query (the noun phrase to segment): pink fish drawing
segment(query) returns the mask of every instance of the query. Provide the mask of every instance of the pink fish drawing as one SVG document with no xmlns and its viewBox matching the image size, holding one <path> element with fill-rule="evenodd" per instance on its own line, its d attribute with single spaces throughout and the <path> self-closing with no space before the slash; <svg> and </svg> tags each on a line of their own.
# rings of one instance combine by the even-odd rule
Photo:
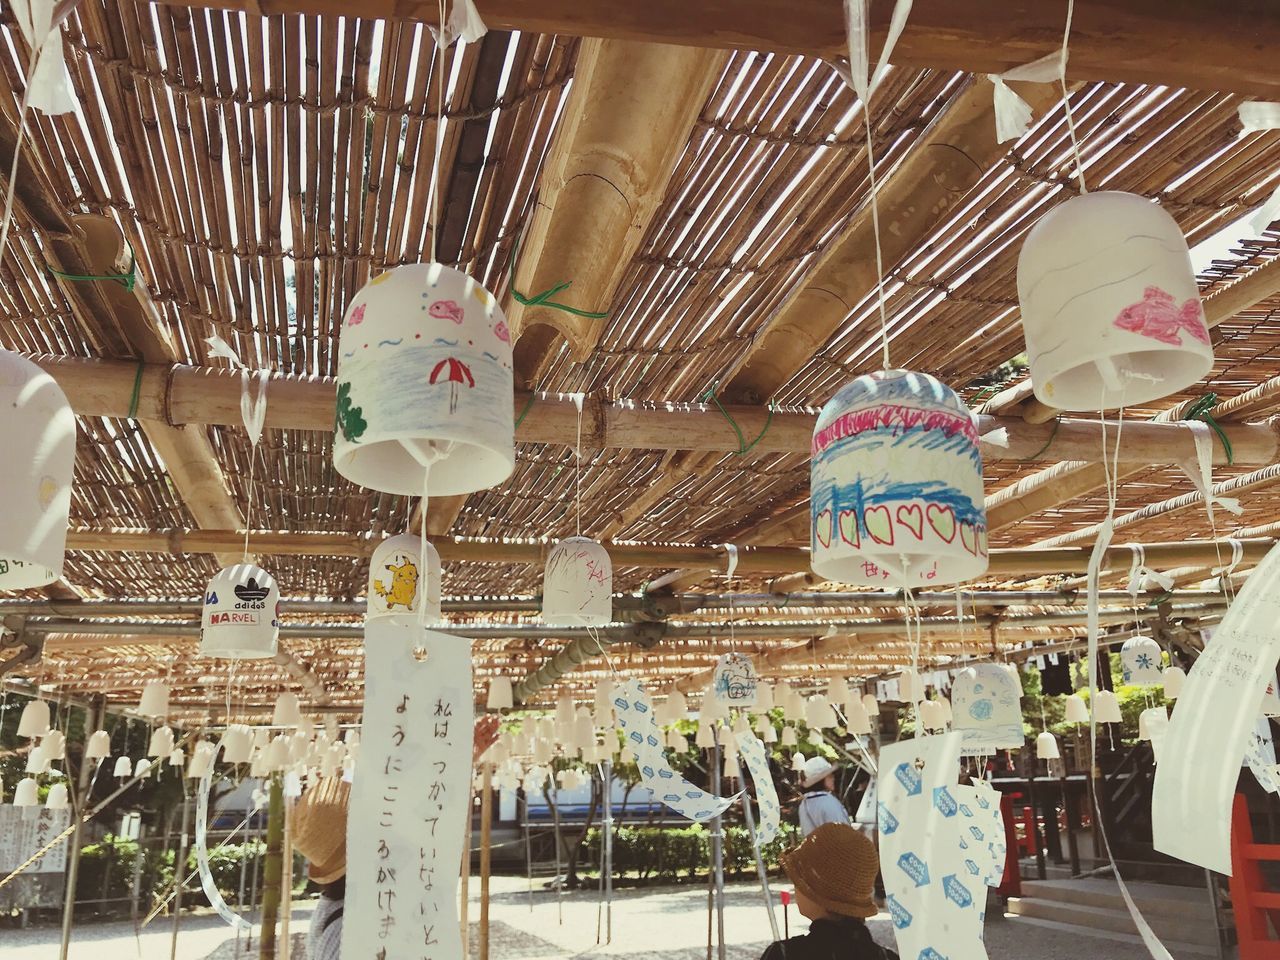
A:
<svg viewBox="0 0 1280 960">
<path fill-rule="evenodd" d="M 366 306 L 365 304 L 360 304 L 352 309 L 348 321 L 348 326 L 353 326 L 358 325 L 363 322 Z"/>
<path fill-rule="evenodd" d="M 499 321 L 495 326 L 493 330 L 498 339 L 505 343 L 510 343 L 510 332 L 505 322 Z"/>
<path fill-rule="evenodd" d="M 450 320 L 459 325 L 464 321 L 464 309 L 453 300 L 440 300 L 431 303 L 428 312 L 433 318 Z"/>
<path fill-rule="evenodd" d="M 1193 338 L 1205 344 L 1210 342 L 1198 300 L 1194 298 L 1189 299 L 1179 306 L 1172 295 L 1154 285 L 1145 288 L 1143 300 L 1124 308 L 1115 319 L 1114 324 L 1117 328 L 1133 332 L 1165 344 L 1182 346 L 1180 333 L 1184 331 Z"/>
</svg>

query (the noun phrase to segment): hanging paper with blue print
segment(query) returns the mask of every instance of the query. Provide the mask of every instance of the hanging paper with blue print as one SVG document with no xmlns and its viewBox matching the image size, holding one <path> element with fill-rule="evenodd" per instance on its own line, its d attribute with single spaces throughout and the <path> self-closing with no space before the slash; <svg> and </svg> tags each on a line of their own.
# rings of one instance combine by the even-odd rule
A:
<svg viewBox="0 0 1280 960">
<path fill-rule="evenodd" d="M 756 835 L 759 846 L 767 845 L 777 836 L 780 826 L 780 807 L 774 783 L 768 764 L 765 746 L 761 740 L 750 732 L 740 732 L 735 736 L 740 753 L 754 784 L 759 815 Z"/>
<path fill-rule="evenodd" d="M 640 681 L 632 679 L 618 686 L 614 700 L 617 725 L 627 747 L 634 751 L 641 776 L 641 785 L 649 789 L 654 797 L 682 816 L 697 822 L 709 821 L 722 814 L 740 795 L 724 798 L 697 787 L 675 772 L 665 758 L 663 750 L 663 738 L 654 716 L 651 702 Z"/>
<path fill-rule="evenodd" d="M 986 899 L 986 879 L 993 851 L 985 850 L 982 860 L 968 855 L 979 843 L 970 828 L 976 826 L 986 839 L 984 812 L 969 789 L 957 784 L 962 736 L 957 733 L 918 738 L 882 747 L 877 788 L 881 870 L 887 894 L 886 905 L 893 923 L 900 956 L 954 960 L 987 960 L 981 937 Z"/>
<path fill-rule="evenodd" d="M 712 691 L 716 701 L 730 707 L 746 708 L 756 705 L 757 675 L 751 660 L 743 654 L 732 652 L 721 657 L 715 667 L 713 673 Z"/>
</svg>

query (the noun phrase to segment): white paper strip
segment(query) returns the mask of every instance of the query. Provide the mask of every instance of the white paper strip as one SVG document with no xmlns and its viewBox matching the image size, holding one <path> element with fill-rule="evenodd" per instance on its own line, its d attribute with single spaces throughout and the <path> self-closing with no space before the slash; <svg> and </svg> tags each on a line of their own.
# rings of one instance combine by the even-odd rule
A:
<svg viewBox="0 0 1280 960">
<path fill-rule="evenodd" d="M 238 931 L 248 933 L 252 932 L 252 925 L 232 910 L 226 902 L 217 886 L 210 869 L 207 845 L 208 799 L 214 770 L 210 768 L 201 778 L 198 786 L 195 833 L 195 843 L 197 863 L 202 888 L 210 904 L 221 918 Z"/>
<path fill-rule="evenodd" d="M 74 111 L 77 103 L 66 66 L 61 27 L 53 24 L 52 19 L 56 4 L 54 0 L 12 0 L 12 8 L 23 38 L 36 55 L 34 72 L 28 81 L 28 105 L 45 113 L 55 115 Z"/>
<path fill-rule="evenodd" d="M 1033 114 L 1032 107 L 1007 85 L 1008 80 L 1044 83 L 1059 79 L 1062 60 L 1061 52 L 1056 50 L 1040 59 L 1007 71 L 1002 74 L 988 74 L 993 86 L 993 101 L 997 132 L 997 142 L 1002 143 L 1020 138 L 1029 128 Z"/>
<path fill-rule="evenodd" d="M 344 960 L 430 957 L 434 960 L 460 960 L 463 954 L 457 910 L 459 874 L 470 794 L 473 711 L 471 653 L 468 641 L 402 623 L 375 621 L 365 627 L 365 692 L 360 764 L 352 785 L 347 837 L 348 867 L 342 950 Z M 426 651 L 423 662 L 414 657 L 414 646 Z"/>
<path fill-rule="evenodd" d="M 868 0 L 845 0 L 845 13 L 851 84 L 865 104 L 888 70 L 890 56 L 906 25 L 912 6 L 912 0 L 896 0 L 885 42 L 874 73 L 870 74 L 869 41 L 869 31 L 867 15 Z"/>
<path fill-rule="evenodd" d="M 1191 480 L 1204 499 L 1210 524 L 1214 524 L 1213 505 L 1219 505 L 1234 515 L 1239 516 L 1243 510 L 1238 500 L 1230 497 L 1220 497 L 1213 494 L 1212 471 L 1213 436 L 1209 424 L 1199 421 L 1184 421 L 1180 424 L 1191 431 L 1196 449 L 1196 459 L 1180 461 L 1179 466 Z"/>
<path fill-rule="evenodd" d="M 761 740 L 752 733 L 741 732 L 735 735 L 738 747 L 754 786 L 759 814 L 756 829 L 756 835 L 759 846 L 763 847 L 776 838 L 780 825 L 780 807 L 775 786 L 768 764 L 765 746 Z"/>
<path fill-rule="evenodd" d="M 665 758 L 661 733 L 653 713 L 652 705 L 640 681 L 632 678 L 619 686 L 614 699 L 617 726 L 626 744 L 636 755 L 642 785 L 650 790 L 655 798 L 682 816 L 698 822 L 710 820 L 722 814 L 740 795 L 723 798 L 695 786 L 675 772 Z"/>
<path fill-rule="evenodd" d="M 1230 876 L 1232 869 L 1230 850 L 1230 808 L 1244 754 L 1268 683 L 1273 679 L 1280 642 L 1280 548 L 1273 548 L 1246 582 L 1188 675 L 1169 726 L 1168 741 L 1178 745 L 1157 765 L 1152 806 L 1154 846 L 1162 852 Z"/>
</svg>

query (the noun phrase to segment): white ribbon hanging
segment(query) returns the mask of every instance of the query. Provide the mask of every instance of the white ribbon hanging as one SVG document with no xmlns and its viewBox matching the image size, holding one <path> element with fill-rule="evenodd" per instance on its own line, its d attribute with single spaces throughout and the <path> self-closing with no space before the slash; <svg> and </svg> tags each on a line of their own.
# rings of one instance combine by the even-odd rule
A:
<svg viewBox="0 0 1280 960">
<path fill-rule="evenodd" d="M 210 788 L 214 772 L 211 767 L 201 778 L 198 786 L 195 833 L 196 858 L 202 888 L 211 905 L 222 919 L 238 931 L 248 933 L 252 932 L 252 925 L 229 907 L 218 888 L 211 873 L 207 845 L 208 803 Z"/>
<path fill-rule="evenodd" d="M 731 581 L 733 578 L 738 564 L 739 554 L 737 546 L 731 543 L 726 543 L 723 545 L 728 556 L 725 577 Z"/>
<path fill-rule="evenodd" d="M 912 0 L 896 0 L 887 36 L 874 72 L 870 72 L 868 12 L 868 0 L 845 0 L 845 15 L 849 56 L 849 81 L 865 105 L 871 95 L 888 70 L 890 56 L 906 25 L 912 6 Z"/>
<path fill-rule="evenodd" d="M 480 15 L 473 0 L 454 0 L 450 14 L 442 28 L 430 27 L 430 32 L 440 47 L 446 48 L 459 38 L 465 43 L 472 43 L 483 37 L 487 32 L 487 27 Z"/>
<path fill-rule="evenodd" d="M 252 446 L 256 448 L 264 429 L 266 410 L 266 396 L 271 374 L 270 370 L 265 369 L 258 371 L 258 386 L 256 398 L 251 397 L 251 374 L 234 349 L 224 340 L 215 334 L 204 341 L 209 345 L 211 357 L 221 357 L 227 359 L 234 368 L 241 370 L 241 405 L 242 421 L 248 434 Z"/>
<path fill-rule="evenodd" d="M 1062 51 L 1056 50 L 1037 60 L 1011 69 L 1001 74 L 987 74 L 993 85 L 993 103 L 996 122 L 997 142 L 1002 143 L 1022 137 L 1030 127 L 1033 111 L 1030 105 L 1006 84 L 1008 80 L 1041 83 L 1051 83 L 1059 79 L 1062 66 Z"/>
<path fill-rule="evenodd" d="M 1244 553 L 1242 540 L 1234 538 L 1228 538 L 1228 543 L 1232 552 L 1231 562 L 1211 570 L 1211 574 L 1229 579 L 1242 561 Z"/>
<path fill-rule="evenodd" d="M 1237 516 L 1244 512 L 1237 498 L 1216 496 L 1213 492 L 1212 476 L 1213 434 L 1208 424 L 1200 421 L 1180 421 L 1181 425 L 1191 431 L 1196 449 L 1196 458 L 1192 460 L 1188 459 L 1180 461 L 1178 465 L 1191 480 L 1204 499 L 1210 524 L 1214 523 L 1213 508 L 1215 504 Z"/>
<path fill-rule="evenodd" d="M 1242 134 L 1264 131 L 1280 130 L 1280 102 L 1254 102 L 1242 103 L 1237 110 L 1242 125 Z M 1280 218 L 1280 184 L 1250 220 L 1250 227 L 1260 235 L 1273 222 Z"/>
<path fill-rule="evenodd" d="M 1175 582 L 1172 577 L 1158 572 L 1145 565 L 1145 548 L 1139 544 L 1129 544 L 1133 558 L 1129 572 L 1128 589 L 1133 606 L 1138 607 L 1138 595 L 1153 584 L 1159 585 L 1163 590 L 1168 591 L 1174 587 Z"/>
<path fill-rule="evenodd" d="M 27 101 L 30 106 L 52 115 L 69 113 L 75 110 L 76 100 L 66 65 L 60 25 L 53 22 L 55 0 L 12 0 L 12 8 L 22 37 L 32 51 L 31 75 L 28 79 Z"/>
<path fill-rule="evenodd" d="M 1010 444 L 1010 440 L 1007 427 L 999 427 L 988 432 L 980 436 L 980 443 L 1008 450 Z"/>
</svg>

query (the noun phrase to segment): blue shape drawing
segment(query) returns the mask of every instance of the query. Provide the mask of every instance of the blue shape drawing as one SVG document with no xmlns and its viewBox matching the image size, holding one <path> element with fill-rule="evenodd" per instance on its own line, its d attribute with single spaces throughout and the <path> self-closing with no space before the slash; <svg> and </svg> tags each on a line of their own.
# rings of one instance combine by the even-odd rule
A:
<svg viewBox="0 0 1280 960">
<path fill-rule="evenodd" d="M 948 898 L 962 908 L 972 906 L 973 898 L 968 889 L 953 875 L 945 875 L 942 881 L 944 892 Z"/>
<path fill-rule="evenodd" d="M 910 763 L 902 762 L 895 770 L 894 775 L 906 790 L 908 796 L 915 796 L 920 794 L 922 789 L 922 776 Z"/>
<path fill-rule="evenodd" d="M 909 851 L 902 854 L 898 860 L 898 867 L 909 876 L 917 887 L 929 884 L 929 873 L 927 865 L 915 854 Z"/>
<path fill-rule="evenodd" d="M 941 786 L 934 789 L 933 794 L 933 805 L 947 818 L 953 817 L 957 813 L 958 807 L 956 802 L 949 792 L 946 786 Z"/>
</svg>

